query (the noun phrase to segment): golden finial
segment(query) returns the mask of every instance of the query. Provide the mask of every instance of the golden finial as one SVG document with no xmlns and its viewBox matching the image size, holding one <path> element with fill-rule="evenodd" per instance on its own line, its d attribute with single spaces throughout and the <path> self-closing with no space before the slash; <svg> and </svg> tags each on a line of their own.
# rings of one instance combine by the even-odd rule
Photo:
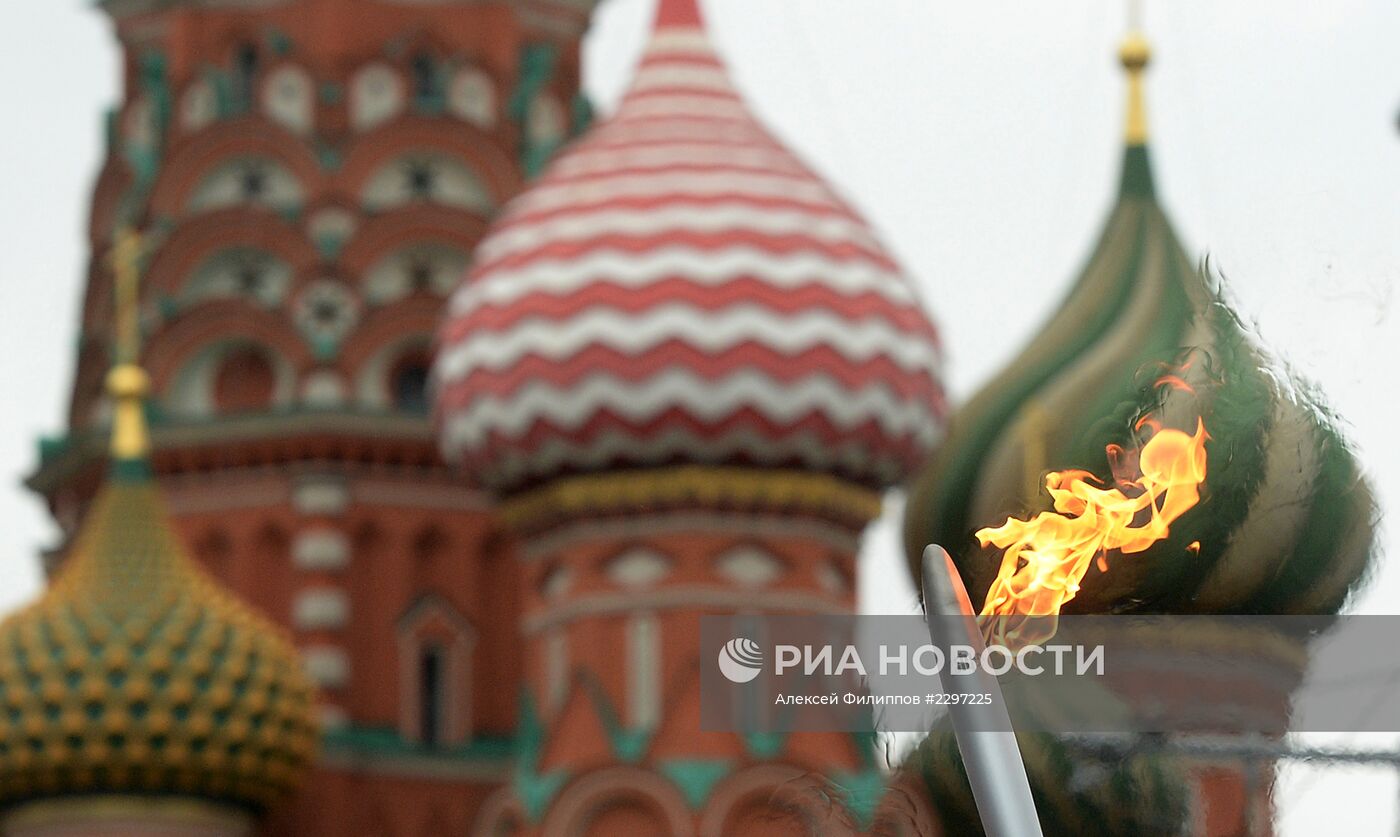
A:
<svg viewBox="0 0 1400 837">
<path fill-rule="evenodd" d="M 1147 142 L 1147 125 L 1142 76 L 1151 59 L 1151 47 L 1141 30 L 1141 12 L 1139 3 L 1135 0 L 1129 7 L 1129 32 L 1120 45 L 1119 58 L 1128 75 L 1128 101 L 1126 139 L 1129 144 L 1141 145 Z"/>
<path fill-rule="evenodd" d="M 144 244 L 140 233 L 129 227 L 119 232 L 110 255 L 110 261 L 115 279 L 115 348 L 116 362 L 106 378 L 107 391 L 114 403 L 111 455 L 118 460 L 143 460 L 149 451 L 149 440 L 144 413 L 144 401 L 149 389 L 148 376 L 140 366 L 139 285 Z"/>
</svg>

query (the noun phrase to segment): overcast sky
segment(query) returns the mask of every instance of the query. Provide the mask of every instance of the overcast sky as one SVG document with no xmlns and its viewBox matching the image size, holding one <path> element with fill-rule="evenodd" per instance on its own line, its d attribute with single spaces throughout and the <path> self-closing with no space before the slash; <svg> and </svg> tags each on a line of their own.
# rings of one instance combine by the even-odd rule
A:
<svg viewBox="0 0 1400 837">
<path fill-rule="evenodd" d="M 705 0 L 711 28 L 741 87 L 768 123 L 862 208 L 924 290 L 950 351 L 949 385 L 960 400 L 1006 362 L 1060 298 L 1098 232 L 1116 179 L 1121 135 L 1122 78 L 1113 56 L 1124 22 L 1119 4 L 987 0 Z M 1266 341 L 1299 372 L 1319 383 L 1346 422 L 1388 513 L 1400 507 L 1400 442 L 1395 433 L 1400 262 L 1400 2 L 1376 0 L 1148 0 L 1144 19 L 1157 56 L 1148 78 L 1153 148 L 1160 192 L 1190 252 L 1210 255 Z M 41 508 L 16 485 L 34 464 L 34 439 L 60 429 L 71 372 L 84 253 L 81 232 L 101 146 L 101 114 L 116 98 L 116 57 L 105 20 L 86 0 L 0 3 L 0 101 L 7 114 L 0 165 L 0 545 L 0 609 L 30 598 L 38 588 L 35 554 L 53 532 Z M 1398 786 L 1389 771 L 1288 769 L 1281 778 L 1284 835 L 1393 834 Z M 642 42 L 654 0 L 606 0 L 585 54 L 587 86 L 606 112 L 620 96 Z M 889 517 L 871 531 L 863 567 L 863 607 L 870 612 L 908 612 L 913 599 Z M 1368 612 L 1396 612 L 1400 567 L 1390 561 L 1358 607 Z M 1377 738 L 1333 737 L 1328 744 L 1379 746 Z"/>
</svg>

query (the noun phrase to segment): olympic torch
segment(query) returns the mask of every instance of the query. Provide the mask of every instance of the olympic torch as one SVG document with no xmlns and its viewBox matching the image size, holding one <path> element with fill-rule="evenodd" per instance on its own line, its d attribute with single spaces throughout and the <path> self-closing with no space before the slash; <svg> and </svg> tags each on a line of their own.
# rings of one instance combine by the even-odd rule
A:
<svg viewBox="0 0 1400 837">
<path fill-rule="evenodd" d="M 1041 837 L 1042 833 L 1024 764 L 997 679 L 975 665 L 969 674 L 953 674 L 945 667 L 939 676 L 944 689 L 950 696 L 948 710 L 986 837 Z M 927 625 L 932 643 L 950 660 L 952 646 L 968 646 L 980 661 L 984 646 L 969 596 L 947 552 L 939 545 L 928 545 L 922 556 L 922 583 Z M 973 696 L 990 694 L 991 704 L 972 705 Z"/>
</svg>

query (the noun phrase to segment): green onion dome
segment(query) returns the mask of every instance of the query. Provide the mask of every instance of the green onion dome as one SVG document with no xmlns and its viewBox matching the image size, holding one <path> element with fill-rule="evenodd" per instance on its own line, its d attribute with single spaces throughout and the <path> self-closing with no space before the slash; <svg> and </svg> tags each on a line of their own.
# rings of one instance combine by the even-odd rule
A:
<svg viewBox="0 0 1400 837">
<path fill-rule="evenodd" d="M 71 554 L 43 598 L 0 623 L 0 805 L 78 794 L 181 795 L 262 810 L 287 794 L 306 775 L 317 745 L 312 688 L 292 645 L 277 628 L 222 589 L 186 555 L 148 471 L 141 399 L 147 386 L 144 373 L 136 366 L 117 366 L 108 381 L 116 406 L 111 473 L 87 514 Z"/>
<path fill-rule="evenodd" d="M 1375 518 L 1374 499 L 1332 416 L 1312 389 L 1279 370 L 1225 300 L 1211 274 L 1189 260 L 1155 197 L 1138 78 L 1149 54 L 1139 38 L 1121 54 L 1130 76 L 1129 137 L 1118 196 L 1098 245 L 1064 303 L 1018 357 L 953 417 L 946 443 L 912 485 L 905 521 L 906 550 L 914 572 L 924 545 L 939 542 L 954 556 L 976 604 L 984 596 L 999 567 L 1000 555 L 977 544 L 974 531 L 1051 507 L 1042 483 L 1049 470 L 1082 469 L 1110 480 L 1109 445 L 1133 446 L 1135 421 L 1151 413 L 1190 433 L 1198 412 L 1210 436 L 1201 501 L 1172 525 L 1170 535 L 1142 553 L 1108 556 L 1109 571 L 1091 568 L 1065 612 L 1333 613 L 1339 608 L 1370 565 Z M 1162 375 L 1175 372 L 1185 378 L 1195 392 L 1153 385 Z"/>
</svg>

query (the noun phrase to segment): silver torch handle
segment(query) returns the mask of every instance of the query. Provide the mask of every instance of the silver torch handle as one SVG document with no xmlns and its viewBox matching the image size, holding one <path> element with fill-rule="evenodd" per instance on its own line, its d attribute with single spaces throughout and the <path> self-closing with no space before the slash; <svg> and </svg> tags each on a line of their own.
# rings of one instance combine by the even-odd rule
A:
<svg viewBox="0 0 1400 837">
<path fill-rule="evenodd" d="M 944 690 L 952 697 L 948 710 L 986 837 L 1043 837 L 1022 756 L 1021 755 L 997 679 L 977 666 L 968 674 L 951 674 L 946 666 L 939 675 Z M 928 630 L 933 645 L 943 652 L 945 660 L 951 659 L 950 647 L 957 645 L 970 646 L 980 660 L 984 644 L 971 602 L 960 577 L 947 552 L 939 545 L 928 545 L 922 555 L 922 586 Z M 972 706 L 957 699 L 959 695 L 991 694 L 991 705 Z"/>
</svg>

